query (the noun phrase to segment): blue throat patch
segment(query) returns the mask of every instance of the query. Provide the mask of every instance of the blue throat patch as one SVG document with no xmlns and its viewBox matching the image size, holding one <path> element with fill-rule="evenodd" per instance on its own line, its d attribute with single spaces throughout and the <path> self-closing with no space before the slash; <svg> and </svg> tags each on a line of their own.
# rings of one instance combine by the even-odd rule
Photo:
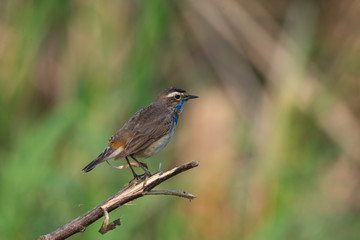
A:
<svg viewBox="0 0 360 240">
<path fill-rule="evenodd" d="M 187 101 L 185 100 L 180 102 L 175 106 L 175 110 L 179 113 L 181 113 L 183 108 L 183 104 Z"/>
</svg>

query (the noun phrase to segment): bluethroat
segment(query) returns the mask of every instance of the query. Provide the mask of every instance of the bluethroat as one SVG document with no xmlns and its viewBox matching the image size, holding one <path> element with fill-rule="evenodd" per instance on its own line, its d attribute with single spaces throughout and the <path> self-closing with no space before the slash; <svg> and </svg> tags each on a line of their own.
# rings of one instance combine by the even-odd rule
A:
<svg viewBox="0 0 360 240">
<path fill-rule="evenodd" d="M 139 110 L 126 122 L 122 128 L 109 139 L 109 144 L 101 154 L 94 160 L 81 170 L 85 173 L 92 170 L 97 165 L 112 158 L 117 159 L 125 158 L 135 178 L 139 178 L 139 175 L 136 174 L 129 161 L 128 157 L 131 157 L 144 171 L 147 176 L 150 176 L 150 172 L 146 168 L 145 164 L 139 162 L 136 158 L 147 158 L 157 153 L 165 147 L 172 137 L 177 124 L 178 118 L 183 108 L 184 103 L 191 99 L 198 98 L 198 96 L 190 95 L 184 90 L 172 87 L 164 90 L 158 95 L 153 103 Z"/>
</svg>

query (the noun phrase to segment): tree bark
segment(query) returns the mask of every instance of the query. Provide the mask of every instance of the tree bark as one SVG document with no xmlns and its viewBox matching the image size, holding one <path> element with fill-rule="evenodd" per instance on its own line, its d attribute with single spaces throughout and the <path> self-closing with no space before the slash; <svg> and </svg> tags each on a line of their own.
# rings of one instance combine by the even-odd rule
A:
<svg viewBox="0 0 360 240">
<path fill-rule="evenodd" d="M 199 162 L 193 161 L 164 172 L 159 172 L 148 178 L 132 182 L 125 188 L 87 212 L 61 227 L 48 234 L 40 236 L 39 240 L 64 239 L 76 233 L 85 231 L 86 227 L 105 215 L 103 223 L 99 231 L 103 234 L 110 230 L 114 229 L 116 225 L 120 225 L 120 218 L 109 224 L 108 223 L 109 218 L 108 213 L 122 205 L 146 195 L 171 195 L 191 199 L 195 199 L 194 195 L 184 192 L 165 190 L 151 190 L 156 186 L 178 174 L 198 166 Z"/>
</svg>

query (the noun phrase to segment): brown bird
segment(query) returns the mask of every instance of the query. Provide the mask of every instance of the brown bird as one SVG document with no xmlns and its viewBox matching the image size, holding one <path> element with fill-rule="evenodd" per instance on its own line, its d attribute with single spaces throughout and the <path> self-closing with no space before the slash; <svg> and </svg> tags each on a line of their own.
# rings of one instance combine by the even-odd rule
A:
<svg viewBox="0 0 360 240">
<path fill-rule="evenodd" d="M 164 90 L 158 95 L 153 103 L 141 109 L 137 112 L 126 122 L 122 128 L 109 139 L 109 143 L 107 147 L 98 157 L 81 170 L 85 173 L 92 170 L 97 165 L 112 158 L 117 159 L 125 158 L 130 167 L 135 178 L 138 178 L 142 175 L 137 175 L 130 164 L 128 157 L 130 157 L 135 160 L 144 171 L 147 176 L 151 176 L 150 172 L 135 158 L 147 158 L 157 153 L 165 147 L 173 135 L 178 119 L 179 115 L 182 111 L 184 103 L 191 99 L 197 98 L 199 96 L 190 95 L 184 90 L 172 87 Z"/>
</svg>

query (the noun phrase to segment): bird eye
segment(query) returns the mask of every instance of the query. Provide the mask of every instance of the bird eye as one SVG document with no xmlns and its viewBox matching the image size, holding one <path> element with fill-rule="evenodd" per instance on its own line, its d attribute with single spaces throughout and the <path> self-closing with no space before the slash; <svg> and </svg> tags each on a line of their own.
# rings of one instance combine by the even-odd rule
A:
<svg viewBox="0 0 360 240">
<path fill-rule="evenodd" d="M 180 95 L 176 94 L 175 97 L 176 99 L 180 99 Z"/>
</svg>

